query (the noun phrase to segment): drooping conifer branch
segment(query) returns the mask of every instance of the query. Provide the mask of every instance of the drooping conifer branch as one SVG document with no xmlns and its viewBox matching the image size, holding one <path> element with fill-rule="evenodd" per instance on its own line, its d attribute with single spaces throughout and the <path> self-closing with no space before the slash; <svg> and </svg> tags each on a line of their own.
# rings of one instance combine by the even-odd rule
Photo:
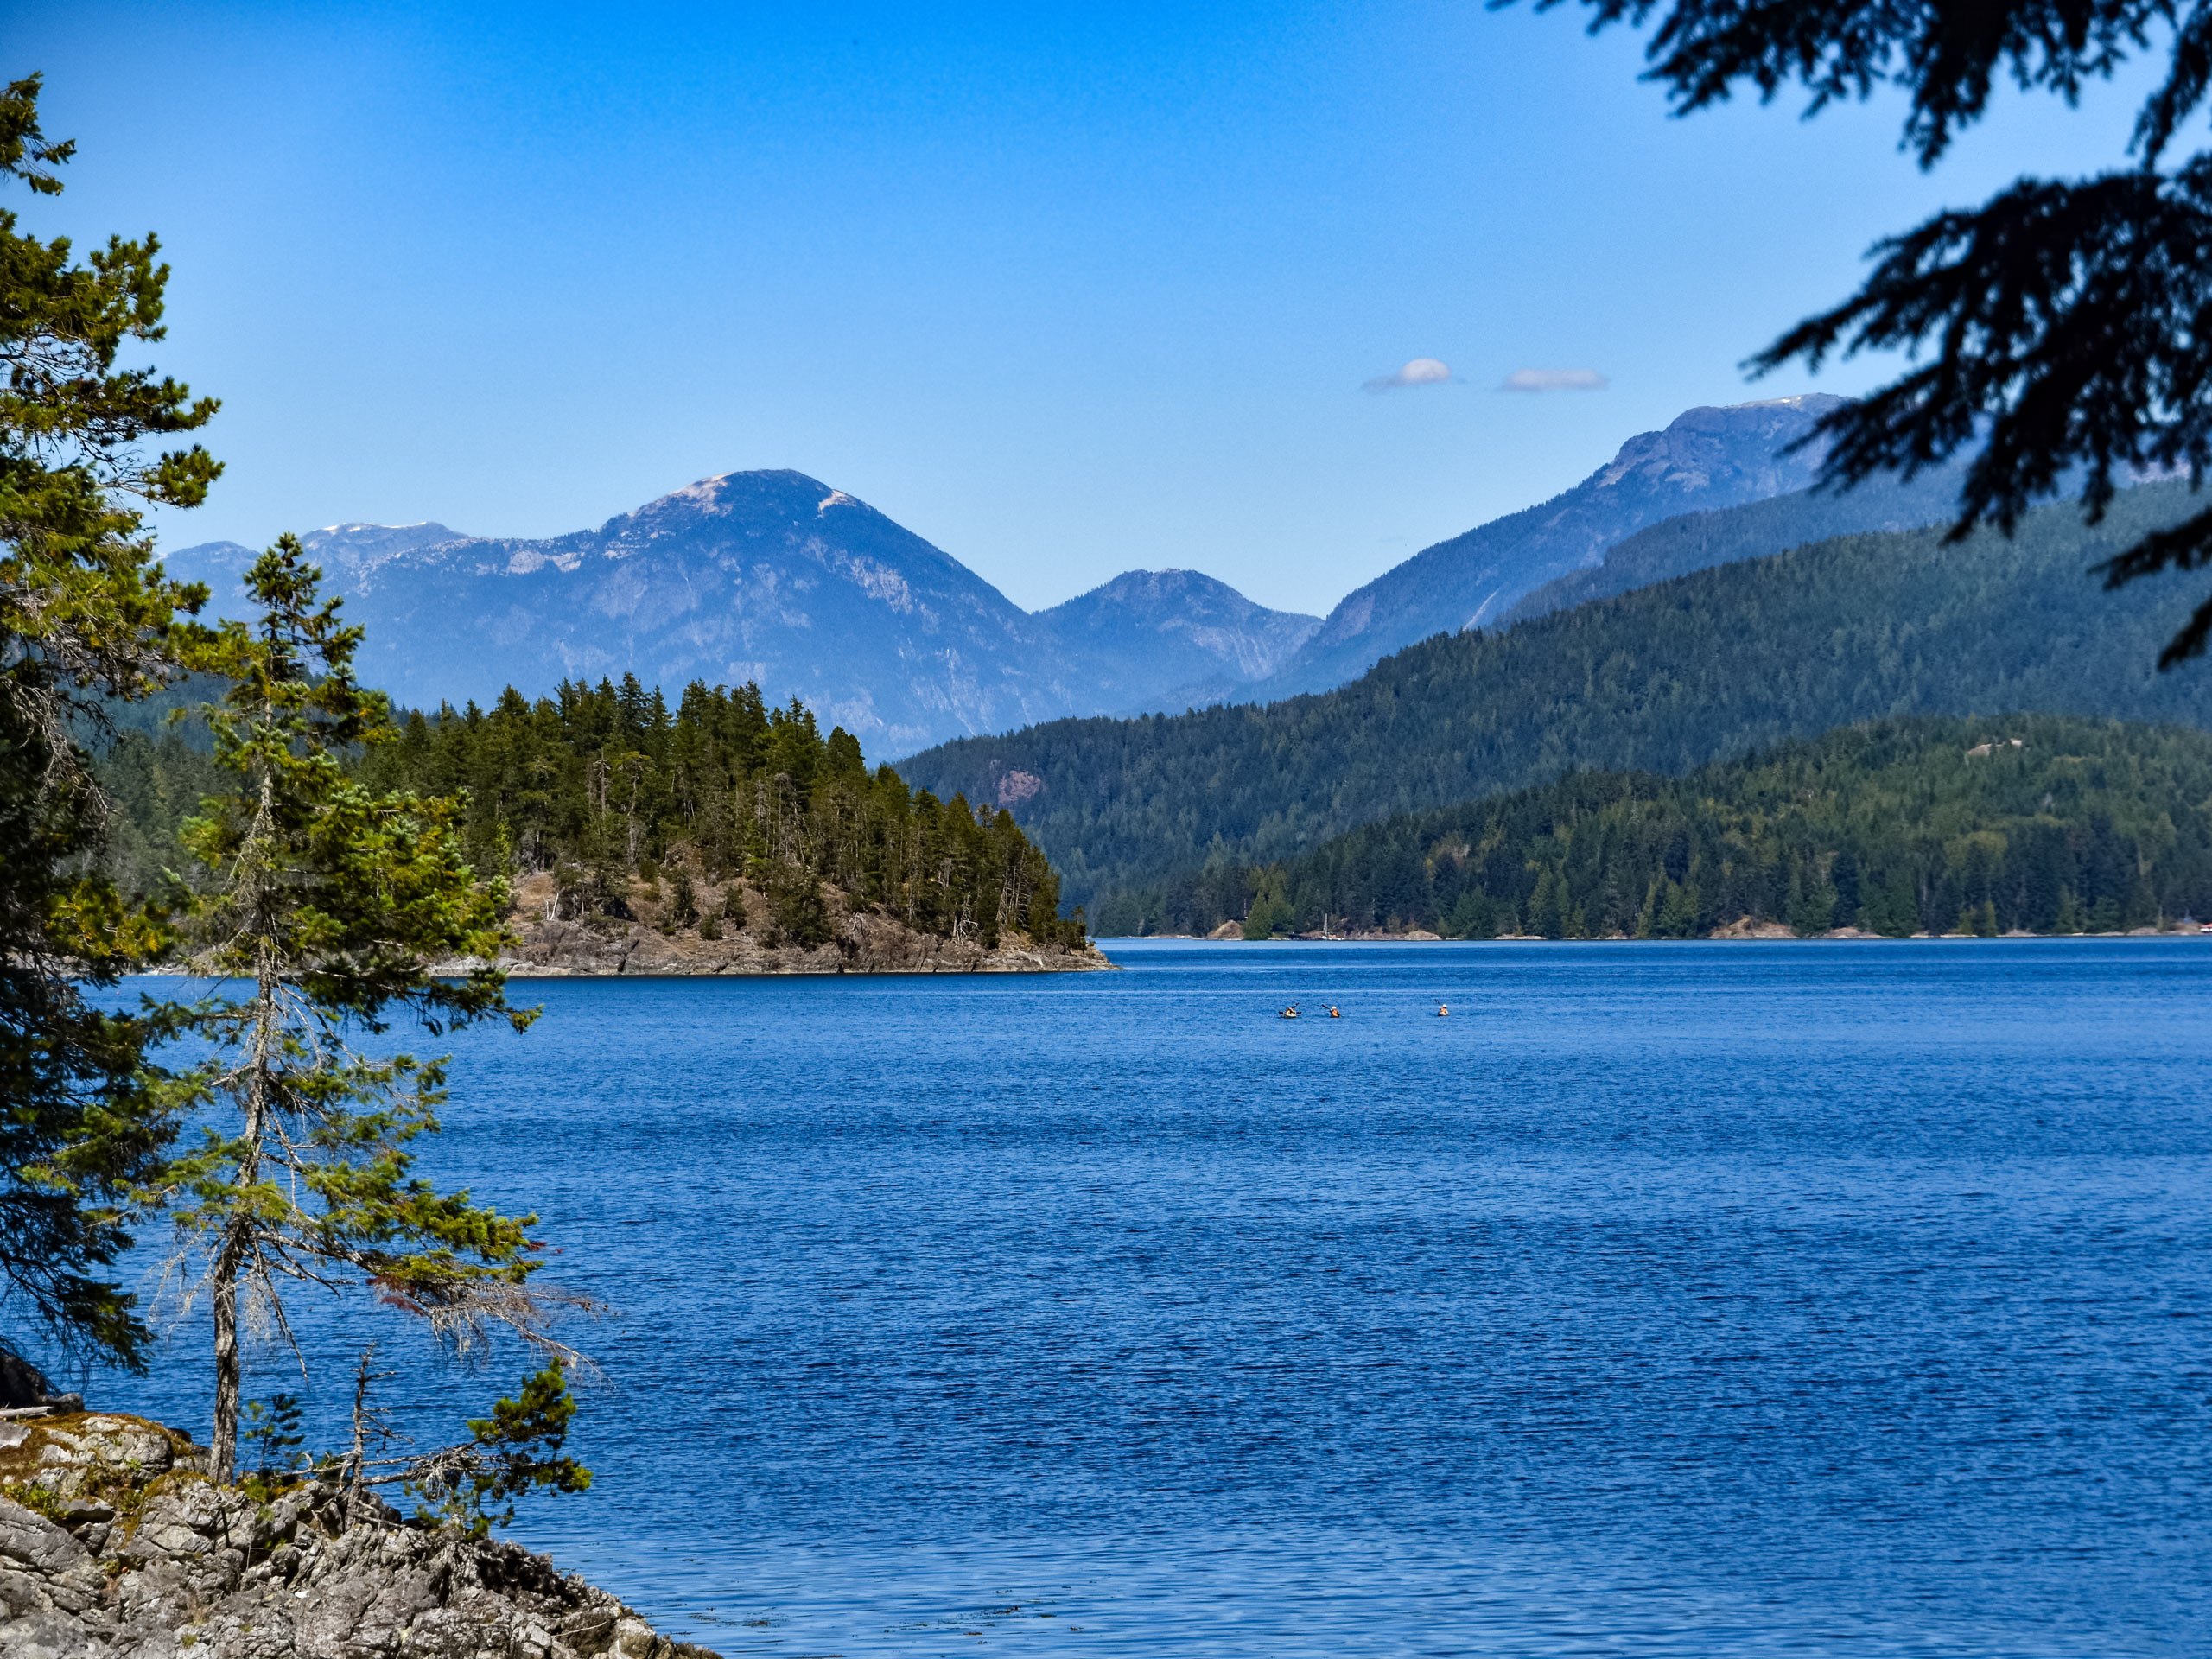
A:
<svg viewBox="0 0 2212 1659">
<path fill-rule="evenodd" d="M 1975 5 L 1866 0 L 1589 0 L 1594 29 L 1653 24 L 1646 60 L 1680 114 L 1710 107 L 1744 86 L 1769 100 L 1795 84 L 1809 96 L 1808 113 L 1893 86 L 1907 93 L 1904 144 L 1931 167 L 1961 130 L 1981 118 L 2004 81 L 2075 100 L 2085 86 L 2136 59 L 2164 57 L 2166 71 L 2140 106 L 2129 146 L 2133 164 L 2077 181 L 2021 180 L 1975 208 L 1946 212 L 1875 245 L 1871 274 L 1851 298 L 1790 329 L 1747 364 L 1757 373 L 1864 351 L 1903 352 L 1910 366 L 1870 396 L 1827 413 L 1805 442 L 1827 444 L 1824 479 L 1840 486 L 1973 453 L 1953 538 L 1992 524 L 2010 533 L 2032 502 L 2079 492 L 2088 522 L 2101 521 L 2115 489 L 2145 473 L 2183 472 L 2198 487 L 2212 459 L 2212 154 L 2166 158 L 2212 90 L 2212 0 L 2005 0 Z M 2099 567 L 2109 586 L 2212 563 L 2212 513 L 2144 539 Z M 2212 638 L 2212 601 L 2206 601 L 2163 649 L 2162 669 L 2199 654 Z"/>
</svg>

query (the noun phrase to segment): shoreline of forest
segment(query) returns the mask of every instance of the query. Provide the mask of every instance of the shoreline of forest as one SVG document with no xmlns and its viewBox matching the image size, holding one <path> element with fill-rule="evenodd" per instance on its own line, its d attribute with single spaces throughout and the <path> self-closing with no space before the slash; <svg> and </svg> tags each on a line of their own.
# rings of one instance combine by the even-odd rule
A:
<svg viewBox="0 0 2212 1659">
<path fill-rule="evenodd" d="M 739 878 L 717 887 L 685 879 L 681 906 L 634 882 L 618 907 L 579 906 L 550 875 L 538 874 L 518 883 L 508 924 L 514 938 L 493 964 L 514 978 L 859 976 L 1107 971 L 1115 966 L 1086 939 L 1066 936 L 1039 939 L 1025 929 L 931 931 L 862 903 L 826 882 L 817 887 L 804 931 L 779 925 L 775 899 Z M 439 972 L 457 974 L 474 965 L 457 961 L 436 964 Z"/>
<path fill-rule="evenodd" d="M 1593 770 L 1427 810 L 1399 813 L 1269 861 L 1215 861 L 1142 888 L 1100 889 L 1103 853 L 1077 842 L 1058 850 L 1088 871 L 1086 912 L 1101 937 L 1172 932 L 1200 937 L 1312 937 L 1431 933 L 1449 938 L 1576 938 L 1850 937 L 1850 929 L 1888 938 L 2128 933 L 2212 914 L 2212 733 L 2049 715 L 1994 718 L 1910 717 L 1845 728 L 1717 762 L 1686 774 Z"/>
<path fill-rule="evenodd" d="M 1052 947 L 1034 948 L 1026 940 L 987 950 L 971 941 L 913 937 L 919 950 L 909 958 L 891 961 L 847 954 L 836 942 L 814 948 L 772 947 L 747 954 L 741 945 L 728 954 L 697 955 L 639 950 L 650 941 L 671 944 L 648 932 L 625 955 L 613 962 L 600 955 L 555 955 L 533 958 L 503 956 L 492 963 L 510 979 L 762 977 L 856 977 L 1102 972 L 1119 969 L 1093 945 L 1079 952 Z M 440 974 L 461 974 L 478 963 L 457 962 L 433 965 Z"/>
<path fill-rule="evenodd" d="M 1166 942 L 1199 944 L 1575 944 L 1617 943 L 1661 944 L 1773 942 L 1810 943 L 1858 942 L 1887 943 L 2086 938 L 2110 939 L 2143 938 L 2212 939 L 2212 927 L 2193 923 L 2169 927 L 2145 926 L 2122 930 L 2079 930 L 2062 932 L 2014 930 L 1996 933 L 1915 931 L 1910 934 L 1885 934 L 1857 928 L 1842 928 L 1807 934 L 1777 923 L 1739 925 L 1693 937 L 1640 937 L 1622 933 L 1573 937 L 1522 934 L 1450 938 L 1422 929 L 1402 932 L 1366 931 L 1355 934 L 1294 933 L 1254 940 L 1224 931 L 1204 935 L 1168 932 L 1104 937 L 1094 942 L 1100 948 L 1118 943 Z"/>
<path fill-rule="evenodd" d="M 973 964 L 933 963 L 906 967 L 860 968 L 804 962 L 768 966 L 607 969 L 590 966 L 545 966 L 505 962 L 497 964 L 509 979 L 523 980 L 583 978 L 682 979 L 720 977 L 874 977 L 1116 972 L 1119 966 L 1107 960 L 1048 959 L 1025 953 L 1014 953 L 1020 961 L 999 954 Z"/>
</svg>

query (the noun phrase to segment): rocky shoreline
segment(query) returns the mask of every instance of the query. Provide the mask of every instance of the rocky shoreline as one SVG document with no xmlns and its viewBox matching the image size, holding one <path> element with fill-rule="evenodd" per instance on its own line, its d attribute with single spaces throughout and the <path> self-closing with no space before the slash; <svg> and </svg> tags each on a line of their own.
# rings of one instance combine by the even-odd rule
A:
<svg viewBox="0 0 2212 1659">
<path fill-rule="evenodd" d="M 1007 932 L 988 946 L 979 938 L 925 934 L 875 911 L 848 910 L 834 888 L 823 890 L 830 937 L 814 945 L 792 943 L 758 920 L 725 929 L 697 918 L 679 926 L 656 901 L 639 894 L 626 906 L 629 916 L 564 917 L 550 879 L 529 877 L 518 887 L 511 922 L 519 943 L 499 958 L 499 965 L 514 977 L 696 976 L 992 974 L 1109 971 L 1116 967 L 1090 941 L 1076 950 L 1037 944 L 1022 933 Z M 760 895 L 741 893 L 740 905 L 757 918 L 767 909 Z M 438 963 L 442 971 L 457 971 L 467 963 Z"/>
<path fill-rule="evenodd" d="M 0 1416 L 0 1652 L 13 1659 L 716 1659 L 710 1650 L 663 1637 L 620 1601 L 518 1546 L 408 1521 L 370 1494 L 311 1480 L 264 1499 L 206 1478 L 207 1453 L 178 1432 L 133 1415 L 85 1412 L 70 1399 Z"/>
</svg>

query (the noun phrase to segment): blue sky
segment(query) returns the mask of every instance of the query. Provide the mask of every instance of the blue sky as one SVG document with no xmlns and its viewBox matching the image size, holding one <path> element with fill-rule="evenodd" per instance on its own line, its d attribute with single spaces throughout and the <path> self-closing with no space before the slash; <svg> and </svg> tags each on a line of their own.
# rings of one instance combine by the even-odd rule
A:
<svg viewBox="0 0 2212 1659">
<path fill-rule="evenodd" d="M 1577 16 L 1455 3 L 1013 6 L 248 6 L 14 0 L 7 67 L 47 73 L 48 131 L 80 143 L 62 200 L 17 206 L 45 232 L 159 231 L 175 268 L 165 365 L 226 401 L 208 441 L 230 467 L 207 508 L 162 526 L 169 545 L 363 518 L 531 536 L 588 526 L 702 475 L 735 468 L 793 466 L 871 502 L 1035 607 L 1138 566 L 1202 569 L 1269 604 L 1317 611 L 1421 546 L 1569 486 L 1638 432 L 1695 404 L 1872 384 L 1879 364 L 1745 385 L 1738 363 L 1797 316 L 1847 292 L 1873 238 L 2024 171 L 2083 171 L 2118 157 L 2128 113 L 2120 89 L 2098 89 L 2075 114 L 2050 101 L 2010 99 L 1931 176 L 1897 152 L 1894 105 L 1835 111 L 1804 124 L 1794 101 L 1670 120 L 1629 35 L 1586 39 Z M 1602 390 L 1500 391 L 1517 371 L 1590 371 Z M 1377 393 L 1362 389 L 1417 357 L 1448 364 L 1453 378 Z"/>
</svg>

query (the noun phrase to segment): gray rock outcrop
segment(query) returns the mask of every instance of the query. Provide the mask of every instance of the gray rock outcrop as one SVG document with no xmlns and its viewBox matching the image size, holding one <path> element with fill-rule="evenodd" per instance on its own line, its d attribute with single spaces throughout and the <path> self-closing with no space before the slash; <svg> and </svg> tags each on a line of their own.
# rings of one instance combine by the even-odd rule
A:
<svg viewBox="0 0 2212 1659">
<path fill-rule="evenodd" d="M 875 911 L 849 908 L 847 896 L 825 884 L 821 893 L 832 937 L 817 946 L 769 943 L 760 925 L 733 929 L 722 938 L 705 938 L 696 925 L 665 931 L 641 922 L 600 916 L 572 920 L 556 916 L 554 879 L 539 872 L 518 882 L 511 921 L 518 940 L 499 965 L 514 976 L 823 975 L 1019 973 L 1112 970 L 1113 964 L 1089 942 L 1074 950 L 1038 944 L 1020 932 L 1003 934 L 988 947 L 975 938 L 951 938 L 920 932 Z M 756 892 L 747 894 L 747 907 L 756 917 L 766 913 L 766 901 Z M 706 887 L 702 895 L 712 906 L 721 904 L 719 890 Z M 438 963 L 439 971 L 458 970 L 467 963 Z M 640 899 L 636 906 L 650 918 L 653 906 Z"/>
<path fill-rule="evenodd" d="M 261 1501 L 243 1489 L 216 1487 L 204 1474 L 206 1454 L 181 1434 L 141 1418 L 79 1413 L 0 1421 L 0 1652 L 11 1659 L 715 1659 L 708 1650 L 663 1637 L 616 1599 L 518 1546 L 407 1522 L 373 1497 L 312 1481 Z"/>
</svg>

